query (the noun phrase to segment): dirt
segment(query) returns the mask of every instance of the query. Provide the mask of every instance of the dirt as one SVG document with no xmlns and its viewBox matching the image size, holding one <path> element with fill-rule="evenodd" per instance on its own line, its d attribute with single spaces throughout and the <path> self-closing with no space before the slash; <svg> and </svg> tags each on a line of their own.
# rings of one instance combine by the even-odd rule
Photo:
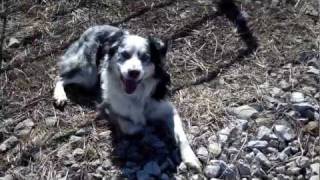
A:
<svg viewBox="0 0 320 180">
<path fill-rule="evenodd" d="M 276 87 L 282 78 L 288 81 L 295 77 L 300 82 L 288 91 L 297 91 L 312 85 L 319 92 L 319 84 L 305 81 L 303 71 L 296 70 L 303 67 L 303 59 L 309 60 L 308 56 L 319 53 L 320 22 L 316 14 L 309 10 L 311 6 L 316 12 L 317 2 L 284 0 L 275 5 L 265 1 L 238 1 L 237 4 L 247 16 L 248 24 L 259 45 L 254 52 L 239 59 L 239 51 L 246 48 L 235 27 L 225 16 L 217 14 L 216 4 L 205 1 L 174 0 L 130 1 L 105 1 L 101 0 L 93 2 L 84 0 L 78 1 L 37 1 L 25 0 L 18 2 L 6 1 L 6 14 L 5 43 L 2 53 L 3 61 L 0 70 L 0 126 L 0 143 L 14 134 L 14 127 L 20 122 L 30 118 L 35 124 L 29 134 L 19 138 L 18 144 L 13 148 L 0 154 L 0 177 L 12 173 L 16 179 L 53 179 L 69 175 L 76 179 L 87 179 L 89 175 L 97 172 L 95 161 L 109 159 L 113 154 L 112 137 L 99 137 L 100 132 L 108 132 L 113 131 L 105 120 L 97 120 L 95 104 L 84 105 L 69 101 L 64 111 L 57 110 L 52 104 L 52 92 L 57 74 L 57 63 L 66 48 L 88 27 L 99 24 L 110 24 L 127 29 L 131 32 L 145 36 L 152 35 L 169 41 L 170 46 L 167 58 L 167 63 L 172 80 L 172 92 L 170 98 L 177 107 L 182 117 L 191 145 L 195 151 L 200 146 L 207 146 L 207 139 L 230 122 L 230 117 L 225 108 L 254 103 L 264 105 L 263 93 L 259 91 L 259 85 L 268 82 Z M 77 162 L 81 167 L 72 167 L 65 162 L 67 158 L 59 153 L 64 148 L 71 154 L 77 147 L 85 150 L 83 157 Z M 71 144 L 69 138 L 81 129 L 90 129 L 89 133 L 82 135 L 81 143 Z M 115 176 L 120 176 L 123 172 L 119 164 L 114 163 L 107 171 Z M 16 38 L 19 42 L 18 46 L 8 48 L 6 45 L 10 38 Z M 291 73 L 281 73 L 288 63 L 292 65 Z M 45 122 L 50 118 L 56 119 L 55 125 L 49 126 Z M 191 132 L 194 127 L 200 128 L 198 132 Z M 177 172 L 173 172 L 170 176 L 175 176 Z"/>
</svg>

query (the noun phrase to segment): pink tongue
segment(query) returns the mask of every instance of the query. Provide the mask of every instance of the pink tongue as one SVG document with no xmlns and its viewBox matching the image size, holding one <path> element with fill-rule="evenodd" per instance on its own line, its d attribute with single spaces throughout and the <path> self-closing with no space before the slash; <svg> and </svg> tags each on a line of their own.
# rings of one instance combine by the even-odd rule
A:
<svg viewBox="0 0 320 180">
<path fill-rule="evenodd" d="M 135 90 L 137 86 L 137 85 L 136 81 L 132 80 L 124 80 L 123 83 L 124 81 L 125 90 L 128 94 L 132 94 Z"/>
</svg>

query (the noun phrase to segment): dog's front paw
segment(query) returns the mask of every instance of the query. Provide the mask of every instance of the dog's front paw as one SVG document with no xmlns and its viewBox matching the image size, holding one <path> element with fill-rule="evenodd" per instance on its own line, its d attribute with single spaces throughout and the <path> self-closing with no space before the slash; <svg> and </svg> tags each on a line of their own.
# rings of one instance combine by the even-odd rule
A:
<svg viewBox="0 0 320 180">
<path fill-rule="evenodd" d="M 59 108 L 60 108 L 64 107 L 67 103 L 67 99 L 54 99 L 54 105 Z"/>
<path fill-rule="evenodd" d="M 53 97 L 54 101 L 54 105 L 58 108 L 63 108 L 67 103 L 67 97 L 65 93 L 57 93 L 55 92 Z"/>
<path fill-rule="evenodd" d="M 188 168 L 195 170 L 198 172 L 201 172 L 202 168 L 202 166 L 199 160 L 194 153 L 191 148 L 187 148 L 181 151 L 181 155 L 182 161 L 186 164 Z"/>
</svg>

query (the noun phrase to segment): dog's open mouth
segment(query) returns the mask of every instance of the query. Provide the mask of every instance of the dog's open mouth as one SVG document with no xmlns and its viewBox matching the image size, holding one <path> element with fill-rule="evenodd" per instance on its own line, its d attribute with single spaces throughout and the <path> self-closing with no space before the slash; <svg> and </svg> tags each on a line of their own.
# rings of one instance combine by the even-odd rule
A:
<svg viewBox="0 0 320 180">
<path fill-rule="evenodd" d="M 135 91 L 140 81 L 135 80 L 131 79 L 127 79 L 123 77 L 121 77 L 122 82 L 125 90 L 127 92 L 125 93 L 131 94 Z"/>
</svg>

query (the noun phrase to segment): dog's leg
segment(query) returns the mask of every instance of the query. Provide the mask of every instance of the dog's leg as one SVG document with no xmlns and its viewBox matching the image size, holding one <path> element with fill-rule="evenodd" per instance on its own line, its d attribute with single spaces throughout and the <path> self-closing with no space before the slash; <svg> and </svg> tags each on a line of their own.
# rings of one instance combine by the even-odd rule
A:
<svg viewBox="0 0 320 180">
<path fill-rule="evenodd" d="M 181 155 L 182 161 L 188 166 L 197 170 L 197 171 L 201 171 L 201 164 L 191 148 L 186 136 L 185 132 L 184 132 L 181 120 L 179 115 L 176 109 L 173 109 L 173 119 L 172 117 L 173 122 L 172 123 L 173 127 L 171 127 L 174 137 L 176 142 L 179 147 Z"/>
<path fill-rule="evenodd" d="M 57 107 L 62 107 L 66 104 L 67 100 L 67 96 L 65 91 L 64 88 L 64 83 L 63 79 L 59 77 L 59 79 L 57 81 L 56 85 L 54 89 L 54 92 L 53 97 L 55 102 L 54 102 Z"/>
<path fill-rule="evenodd" d="M 166 125 L 169 129 L 174 138 L 175 141 L 179 148 L 182 160 L 187 166 L 198 171 L 201 171 L 201 164 L 200 162 L 191 148 L 184 131 L 181 119 L 176 109 L 170 102 L 166 101 L 158 102 L 160 101 L 156 101 L 152 103 L 151 103 L 149 107 L 150 113 L 148 113 L 149 115 L 148 119 L 159 119 L 163 120 Z"/>
</svg>

